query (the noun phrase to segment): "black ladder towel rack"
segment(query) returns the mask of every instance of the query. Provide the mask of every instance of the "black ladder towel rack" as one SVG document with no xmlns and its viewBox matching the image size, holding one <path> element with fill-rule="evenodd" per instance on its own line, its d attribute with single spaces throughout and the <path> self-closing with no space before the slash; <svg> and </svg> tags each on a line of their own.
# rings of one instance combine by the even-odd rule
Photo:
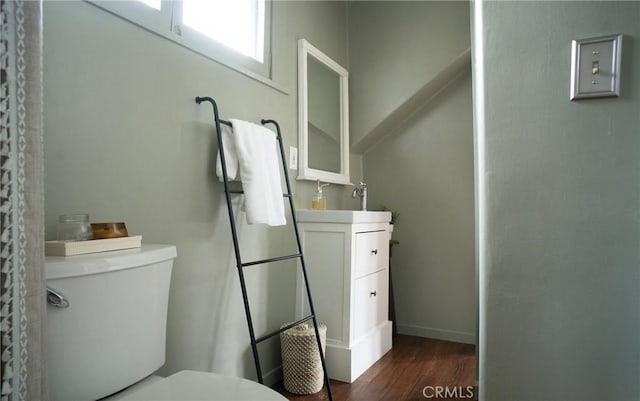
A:
<svg viewBox="0 0 640 401">
<path fill-rule="evenodd" d="M 329 400 L 333 400 L 332 393 L 315 313 L 310 290 L 297 222 L 288 172 L 283 141 L 279 124 L 275 120 L 261 119 L 262 125 L 273 124 L 276 129 L 287 192 L 282 195 L 289 200 L 290 211 L 297 244 L 298 253 L 249 262 L 242 262 L 234 215 L 231 200 L 231 194 L 243 194 L 244 190 L 230 190 L 220 124 L 231 126 L 230 122 L 219 118 L 218 106 L 212 97 L 195 97 L 196 103 L 209 102 L 212 106 L 221 162 L 225 195 L 237 267 L 252 349 L 258 380 L 263 385 L 263 378 L 257 344 L 309 320 L 313 322 L 316 340 L 324 374 L 324 381 Z M 299 258 L 307 296 L 310 314 L 295 322 L 257 338 L 255 336 L 244 275 L 244 268 L 261 264 L 265 264 L 295 258 Z"/>
</svg>

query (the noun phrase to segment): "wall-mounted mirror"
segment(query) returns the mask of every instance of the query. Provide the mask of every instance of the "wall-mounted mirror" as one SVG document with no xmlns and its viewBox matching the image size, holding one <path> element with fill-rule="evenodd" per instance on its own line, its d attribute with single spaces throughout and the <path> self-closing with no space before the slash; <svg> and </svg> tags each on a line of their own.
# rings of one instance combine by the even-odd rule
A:
<svg viewBox="0 0 640 401">
<path fill-rule="evenodd" d="M 350 184 L 349 165 L 348 104 L 348 71 L 304 39 L 300 39 L 298 47 L 299 131 L 299 170 L 298 179 L 315 180 L 340 184 Z"/>
</svg>

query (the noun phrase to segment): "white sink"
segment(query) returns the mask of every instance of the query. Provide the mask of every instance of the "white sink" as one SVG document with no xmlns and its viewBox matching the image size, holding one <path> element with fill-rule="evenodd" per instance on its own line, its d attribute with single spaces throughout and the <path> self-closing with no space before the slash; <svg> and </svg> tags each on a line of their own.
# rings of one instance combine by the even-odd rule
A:
<svg viewBox="0 0 640 401">
<path fill-rule="evenodd" d="M 391 219 L 391 212 L 387 211 L 370 211 L 348 210 L 319 210 L 315 209 L 311 210 L 303 209 L 297 209 L 296 213 L 297 220 L 300 222 L 315 222 L 338 223 L 372 223 L 389 222 Z"/>
</svg>

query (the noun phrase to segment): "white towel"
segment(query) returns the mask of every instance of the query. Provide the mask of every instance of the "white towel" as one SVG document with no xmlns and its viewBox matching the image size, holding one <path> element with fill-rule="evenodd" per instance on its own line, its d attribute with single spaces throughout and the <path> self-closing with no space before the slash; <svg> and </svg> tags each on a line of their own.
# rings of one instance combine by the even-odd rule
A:
<svg viewBox="0 0 640 401">
<path fill-rule="evenodd" d="M 248 224 L 266 224 L 272 226 L 286 225 L 281 179 L 279 171 L 277 139 L 275 134 L 265 127 L 244 121 L 232 119 L 233 134 L 227 131 L 226 138 L 223 130 L 223 139 L 228 179 L 238 178 L 235 171 L 239 171 L 245 197 L 244 207 Z M 229 160 L 233 161 L 237 161 L 238 170 L 234 170 Z M 220 177 L 222 169 L 218 169 L 217 162 L 217 173 Z M 233 142 L 235 146 L 227 146 Z M 229 155 L 235 150 L 235 155 Z"/>
<path fill-rule="evenodd" d="M 238 156 L 235 143 L 233 136 L 231 127 L 221 124 L 221 138 L 222 138 L 227 174 L 229 180 L 235 180 L 239 179 L 238 174 Z M 222 166 L 221 162 L 220 153 L 218 152 L 216 163 L 216 174 L 221 182 L 223 180 Z"/>
</svg>

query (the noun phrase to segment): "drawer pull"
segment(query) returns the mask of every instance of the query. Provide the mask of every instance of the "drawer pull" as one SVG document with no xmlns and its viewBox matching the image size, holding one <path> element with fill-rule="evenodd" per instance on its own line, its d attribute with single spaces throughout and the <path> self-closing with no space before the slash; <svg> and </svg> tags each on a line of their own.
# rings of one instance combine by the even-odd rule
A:
<svg viewBox="0 0 640 401">
<path fill-rule="evenodd" d="M 378 254 L 378 249 L 373 249 L 371 252 L 371 254 L 376 255 Z"/>
<path fill-rule="evenodd" d="M 377 296 L 377 291 L 372 291 L 371 293 L 370 291 L 370 296 L 375 296 L 373 297 Z"/>
</svg>

